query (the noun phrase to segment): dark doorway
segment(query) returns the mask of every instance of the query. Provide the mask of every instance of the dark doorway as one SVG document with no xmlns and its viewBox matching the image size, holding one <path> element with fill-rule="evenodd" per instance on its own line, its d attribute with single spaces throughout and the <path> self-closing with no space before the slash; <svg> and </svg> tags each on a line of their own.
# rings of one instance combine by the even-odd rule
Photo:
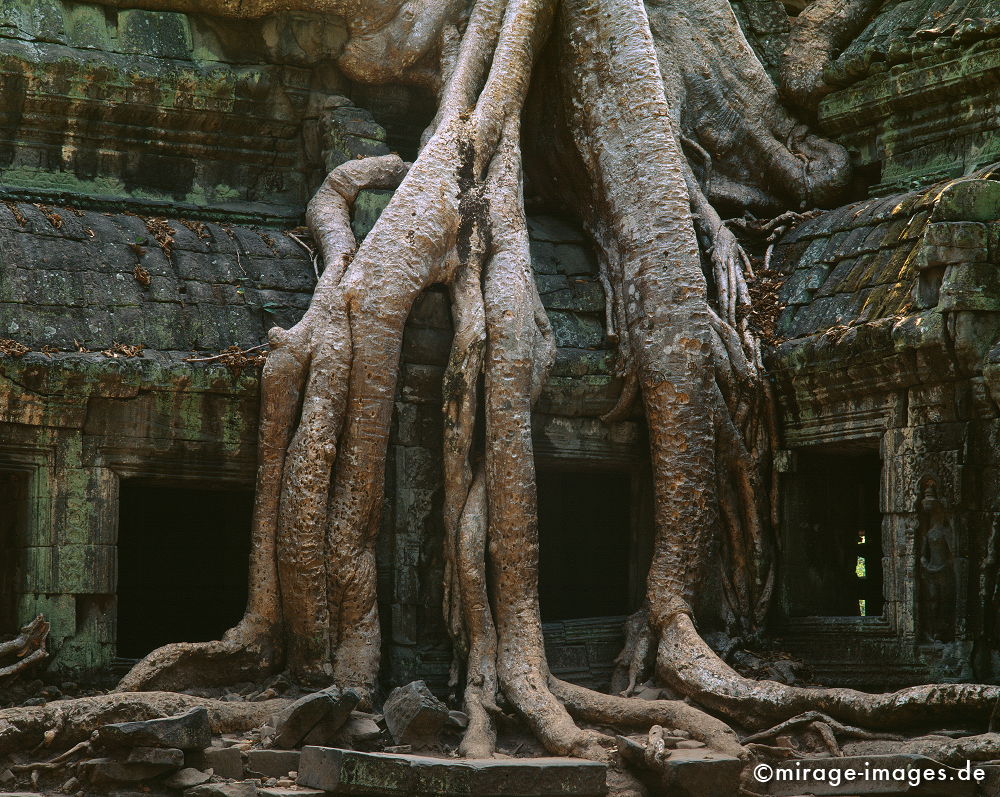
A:
<svg viewBox="0 0 1000 797">
<path fill-rule="evenodd" d="M 131 479 L 121 481 L 118 550 L 117 656 L 124 658 L 139 658 L 165 643 L 180 641 L 204 641 L 217 639 L 241 618 L 245 605 L 253 492 L 246 490 L 209 490 Z"/>
<path fill-rule="evenodd" d="M 881 460 L 875 451 L 836 453 L 799 451 L 796 468 L 788 483 L 785 537 L 784 577 L 789 614 L 793 616 L 882 616 L 884 603 L 883 576 L 882 518 L 879 506 Z"/>
<path fill-rule="evenodd" d="M 17 629 L 17 597 L 23 588 L 19 582 L 18 567 L 21 550 L 26 544 L 29 518 L 29 474 L 25 472 L 0 470 L 0 634 L 11 633 Z"/>
<path fill-rule="evenodd" d="M 540 471 L 537 476 L 540 553 L 539 590 L 542 619 L 547 622 L 579 618 L 624 615 L 630 613 L 629 588 L 629 562 L 632 546 L 630 528 L 630 480 L 628 475 L 611 472 Z"/>
</svg>

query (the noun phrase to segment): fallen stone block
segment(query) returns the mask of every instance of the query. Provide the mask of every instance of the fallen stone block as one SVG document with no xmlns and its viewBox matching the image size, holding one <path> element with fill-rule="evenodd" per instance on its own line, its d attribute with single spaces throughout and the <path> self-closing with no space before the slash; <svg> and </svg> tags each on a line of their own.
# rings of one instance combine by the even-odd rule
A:
<svg viewBox="0 0 1000 797">
<path fill-rule="evenodd" d="M 264 750 L 249 750 L 248 768 L 252 773 L 277 778 L 286 776 L 290 772 L 297 771 L 299 767 L 300 755 L 299 751 L 293 750 L 285 750 L 268 749 Z"/>
<path fill-rule="evenodd" d="M 143 763 L 132 763 L 111 758 L 98 758 L 82 762 L 79 771 L 82 776 L 91 783 L 96 785 L 120 783 L 135 783 L 152 779 L 172 770 L 174 767 L 167 765 Z"/>
<path fill-rule="evenodd" d="M 671 750 L 669 756 L 663 761 L 664 770 L 662 781 L 665 792 L 674 797 L 716 797 L 720 795 L 739 794 L 740 777 L 743 765 L 738 758 L 722 754 L 703 747 L 699 749 L 684 748 L 678 745 L 678 749 Z"/>
<path fill-rule="evenodd" d="M 193 768 L 188 767 L 174 773 L 164 780 L 164 784 L 170 788 L 175 789 L 188 789 L 205 783 L 211 778 L 212 774 Z"/>
<path fill-rule="evenodd" d="M 286 749 L 298 747 L 312 729 L 328 714 L 334 710 L 340 692 L 320 691 L 303 696 L 275 716 L 271 724 L 277 730 L 273 740 L 277 747 Z"/>
<path fill-rule="evenodd" d="M 209 746 L 211 742 L 211 731 L 207 710 L 201 706 L 172 717 L 143 721 L 120 723 L 103 726 L 98 731 L 100 741 L 107 746 L 153 747 L 176 748 L 182 750 L 199 750 Z"/>
<path fill-rule="evenodd" d="M 225 778 L 240 779 L 244 777 L 243 752 L 237 747 L 208 747 L 203 750 L 190 753 L 185 757 L 185 763 L 187 767 L 203 770 L 212 769 L 215 774 Z"/>
<path fill-rule="evenodd" d="M 393 690 L 384 704 L 385 723 L 397 744 L 429 745 L 436 741 L 449 714 L 448 707 L 434 696 L 423 681 L 415 681 Z"/>
<path fill-rule="evenodd" d="M 150 747 L 135 747 L 130 750 L 126 759 L 127 763 L 140 763 L 165 766 L 175 769 L 182 767 L 184 763 L 184 752 L 176 748 Z"/>
<path fill-rule="evenodd" d="M 334 742 L 318 746 L 350 747 L 375 741 L 381 737 L 382 730 L 370 715 L 363 715 L 355 712 L 337 732 Z"/>
<path fill-rule="evenodd" d="M 321 747 L 307 746 L 302 751 L 298 781 L 303 786 L 341 794 L 418 795 L 422 797 L 448 797 L 473 794 L 479 797 L 545 797 L 557 795 L 595 797 L 606 794 L 606 767 L 600 763 L 567 758 L 459 760 L 410 755 L 390 755 Z"/>
<path fill-rule="evenodd" d="M 334 688 L 333 689 L 324 690 L 334 696 L 334 705 L 307 734 L 302 741 L 301 745 L 333 746 L 338 733 L 362 698 L 359 693 L 350 689 L 340 692 Z"/>
<path fill-rule="evenodd" d="M 258 797 L 257 785 L 249 781 L 235 783 L 207 783 L 187 789 L 183 793 L 185 797 Z"/>
</svg>

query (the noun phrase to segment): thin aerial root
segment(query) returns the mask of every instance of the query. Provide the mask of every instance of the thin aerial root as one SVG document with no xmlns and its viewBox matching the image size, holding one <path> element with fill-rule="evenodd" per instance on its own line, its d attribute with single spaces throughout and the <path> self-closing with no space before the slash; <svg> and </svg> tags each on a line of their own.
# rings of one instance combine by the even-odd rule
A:
<svg viewBox="0 0 1000 797">
<path fill-rule="evenodd" d="M 11 658 L 17 659 L 10 664 L 0 667 L 0 681 L 22 672 L 48 657 L 45 647 L 50 627 L 43 615 L 37 615 L 33 620 L 21 628 L 18 636 L 11 640 L 0 644 L 0 663 Z"/>
<path fill-rule="evenodd" d="M 744 744 L 766 740 L 803 726 L 815 723 L 822 723 L 842 737 L 864 740 L 901 740 L 906 738 L 900 735 L 885 733 L 878 733 L 841 723 L 826 714 L 816 711 L 809 711 L 778 724 L 767 730 L 752 734 L 743 739 Z"/>
<path fill-rule="evenodd" d="M 6 679 L 24 671 L 47 658 L 48 654 L 44 649 L 38 649 L 26 655 L 12 664 L 0 668 L 0 679 Z"/>
</svg>

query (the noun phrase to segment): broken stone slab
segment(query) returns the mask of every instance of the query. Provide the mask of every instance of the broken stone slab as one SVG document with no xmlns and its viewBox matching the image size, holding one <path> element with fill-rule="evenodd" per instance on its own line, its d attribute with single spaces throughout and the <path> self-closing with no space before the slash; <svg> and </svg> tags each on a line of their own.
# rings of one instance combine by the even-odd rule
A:
<svg viewBox="0 0 1000 797">
<path fill-rule="evenodd" d="M 165 766 L 175 769 L 182 767 L 184 763 L 184 752 L 176 748 L 150 747 L 135 747 L 130 750 L 126 759 L 126 763 L 140 763 Z"/>
<path fill-rule="evenodd" d="M 500 759 L 447 759 L 413 755 L 391 755 L 322 747 L 308 746 L 302 750 L 298 781 L 299 785 L 339 794 L 418 795 L 422 797 L 447 797 L 472 794 L 478 797 L 547 797 L 552 794 L 579 797 L 595 797 L 606 794 L 606 766 L 600 763 L 568 758 Z"/>
<path fill-rule="evenodd" d="M 175 748 L 182 750 L 200 750 L 209 746 L 211 742 L 211 731 L 207 709 L 198 707 L 179 715 L 160 719 L 112 724 L 101 727 L 98 731 L 100 741 L 107 746 L 152 747 Z"/>
<path fill-rule="evenodd" d="M 664 760 L 662 782 L 665 792 L 675 797 L 718 797 L 722 795 L 735 795 L 739 793 L 740 779 L 743 763 L 738 758 L 713 751 L 706 748 L 698 749 L 679 748 L 670 751 L 670 757 Z"/>
<path fill-rule="evenodd" d="M 299 767 L 300 752 L 296 750 L 285 750 L 268 749 L 264 750 L 249 750 L 248 768 L 252 773 L 277 778 L 286 776 L 290 772 L 297 771 Z"/>
<path fill-rule="evenodd" d="M 257 797 L 258 793 L 256 784 L 250 781 L 244 781 L 236 783 L 207 783 L 187 789 L 183 793 L 185 797 Z"/>
<path fill-rule="evenodd" d="M 339 690 L 332 688 L 303 696 L 274 717 L 271 724 L 275 729 L 274 743 L 277 748 L 288 749 L 300 746 L 309 734 L 318 726 L 322 727 L 324 736 L 333 735 L 347 719 L 360 700 L 360 695 L 353 690 Z"/>
<path fill-rule="evenodd" d="M 304 738 L 300 744 L 306 745 L 333 746 L 338 733 L 348 720 L 352 712 L 360 701 L 360 693 L 349 689 L 341 692 L 335 700 L 334 706 L 320 720 Z"/>
<path fill-rule="evenodd" d="M 279 748 L 295 748 L 326 714 L 333 708 L 335 697 L 328 692 L 320 691 L 303 696 L 274 717 L 271 724 L 276 730 L 274 742 Z"/>
<path fill-rule="evenodd" d="M 200 751 L 191 752 L 185 758 L 185 763 L 187 767 L 203 770 L 212 769 L 214 773 L 222 777 L 236 779 L 242 779 L 244 775 L 243 753 L 239 747 L 216 747 L 212 746 Z"/>
<path fill-rule="evenodd" d="M 164 780 L 164 784 L 170 788 L 175 789 L 188 789 L 205 783 L 212 777 L 212 773 L 203 771 L 195 768 L 188 767 L 180 770 L 174 773 Z"/>
<path fill-rule="evenodd" d="M 380 738 L 382 732 L 373 715 L 354 711 L 337 733 L 337 743 L 317 746 L 349 747 L 355 744 L 374 741 Z"/>
<path fill-rule="evenodd" d="M 759 794 L 777 797 L 795 797 L 806 794 L 822 797 L 844 797 L 858 795 L 914 795 L 925 795 L 929 797 L 971 797 L 995 793 L 981 790 L 983 785 L 971 780 L 960 780 L 958 769 L 946 766 L 925 756 L 899 753 L 895 754 L 789 761 L 774 765 L 774 775 L 766 782 L 755 776 L 751 788 Z M 947 771 L 948 781 L 926 779 L 915 787 L 907 781 L 913 771 L 931 770 L 936 773 L 942 769 Z M 779 779 L 777 773 L 779 769 L 802 772 L 802 777 Z M 883 769 L 889 777 L 864 776 L 866 771 L 871 772 Z M 856 774 L 854 779 L 849 781 L 847 775 L 850 769 Z M 803 770 L 810 770 L 809 777 Z M 836 769 L 837 775 L 829 774 Z M 822 770 L 822 776 L 816 770 Z"/>
<path fill-rule="evenodd" d="M 120 783 L 135 783 L 152 779 L 172 770 L 174 767 L 168 765 L 130 762 L 109 758 L 98 758 L 88 760 L 81 763 L 78 772 L 91 783 L 96 785 Z"/>
<path fill-rule="evenodd" d="M 391 692 L 384 705 L 385 722 L 396 744 L 430 745 L 436 741 L 449 714 L 447 706 L 435 697 L 423 681 L 414 681 Z"/>
</svg>

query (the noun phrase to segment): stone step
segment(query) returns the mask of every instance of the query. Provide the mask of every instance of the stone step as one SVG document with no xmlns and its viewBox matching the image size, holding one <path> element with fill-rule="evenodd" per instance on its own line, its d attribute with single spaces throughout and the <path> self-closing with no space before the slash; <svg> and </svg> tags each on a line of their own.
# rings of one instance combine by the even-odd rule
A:
<svg viewBox="0 0 1000 797">
<path fill-rule="evenodd" d="M 250 750 L 248 754 L 248 767 L 251 773 L 278 778 L 285 777 L 289 772 L 298 771 L 299 767 L 300 752 L 296 750 L 265 749 L 261 750 Z"/>
<path fill-rule="evenodd" d="M 301 785 L 339 794 L 394 795 L 446 797 L 474 794 L 478 797 L 599 797 L 606 794 L 606 767 L 599 763 L 570 758 L 537 758 L 474 760 L 470 759 L 449 759 L 412 755 L 369 753 L 326 747 L 307 746 L 302 751 L 298 781 Z"/>
<path fill-rule="evenodd" d="M 662 786 L 668 794 L 684 795 L 684 797 L 718 797 L 736 795 L 739 791 L 740 775 L 744 764 L 737 758 L 706 748 L 698 749 L 671 749 L 669 757 L 664 761 L 665 767 L 662 779 Z"/>
</svg>

